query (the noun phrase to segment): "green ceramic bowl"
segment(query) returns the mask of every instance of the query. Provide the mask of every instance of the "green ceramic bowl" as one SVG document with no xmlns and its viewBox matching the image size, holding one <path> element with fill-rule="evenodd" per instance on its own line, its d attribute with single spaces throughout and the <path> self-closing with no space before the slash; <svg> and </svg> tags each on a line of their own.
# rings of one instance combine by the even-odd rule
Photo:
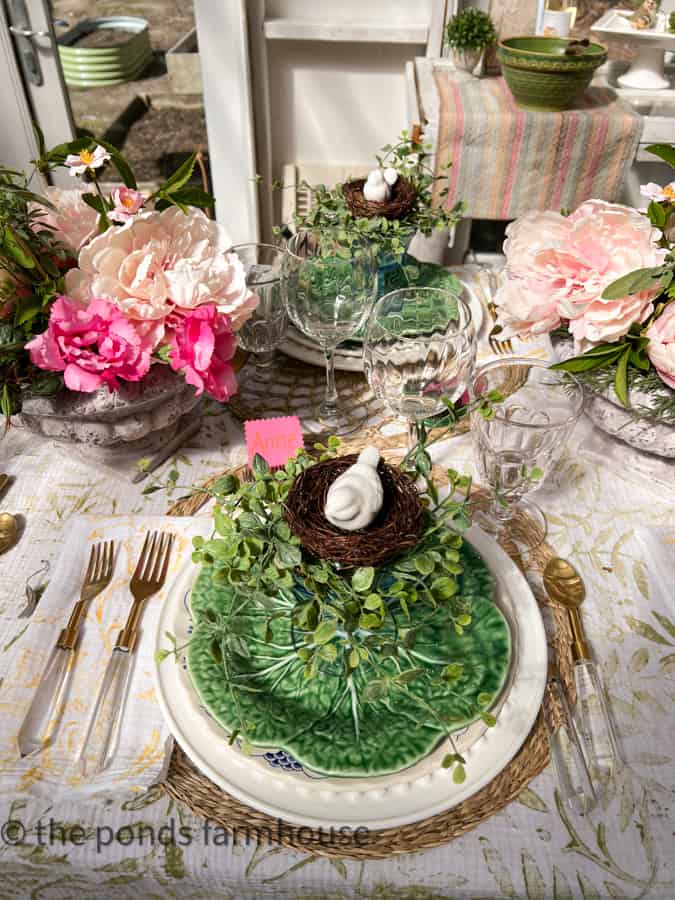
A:
<svg viewBox="0 0 675 900">
<path fill-rule="evenodd" d="M 538 36 L 518 36 L 501 40 L 498 46 L 497 56 L 507 83 L 516 102 L 520 108 L 543 111 L 559 111 L 570 107 L 576 99 L 582 95 L 592 80 L 594 71 L 607 59 L 607 48 L 600 44 L 592 43 L 576 55 L 565 55 L 566 48 L 573 42 L 569 39 Z"/>
</svg>

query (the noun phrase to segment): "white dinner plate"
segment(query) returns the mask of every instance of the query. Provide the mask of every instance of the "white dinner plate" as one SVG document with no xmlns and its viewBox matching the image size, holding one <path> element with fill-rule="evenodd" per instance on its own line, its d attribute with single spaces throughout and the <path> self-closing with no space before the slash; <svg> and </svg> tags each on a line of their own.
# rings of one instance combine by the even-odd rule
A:
<svg viewBox="0 0 675 900">
<path fill-rule="evenodd" d="M 325 366 L 325 359 L 323 353 L 317 344 L 289 323 L 285 340 L 280 349 L 288 356 L 321 367 Z M 362 347 L 347 346 L 338 348 L 335 353 L 335 368 L 340 371 L 363 372 Z M 479 336 L 484 320 L 484 312 L 483 307 L 477 295 L 467 283 L 462 281 L 464 290 L 463 295 L 469 306 L 475 333 Z"/>
<path fill-rule="evenodd" d="M 244 803 L 273 816 L 295 824 L 315 827 L 363 826 L 373 830 L 400 826 L 435 815 L 459 804 L 488 784 L 515 756 L 533 726 L 541 704 L 546 681 L 547 653 L 545 631 L 538 605 L 521 571 L 491 538 L 474 526 L 467 535 L 497 579 L 496 600 L 511 629 L 512 657 L 508 678 L 497 709 L 497 725 L 488 729 L 479 721 L 455 737 L 466 760 L 466 781 L 455 785 L 449 771 L 441 767 L 441 760 L 449 748 L 446 741 L 417 764 L 394 774 L 367 778 L 336 778 L 306 770 L 284 752 L 260 751 L 248 756 L 228 743 L 226 733 L 201 704 L 188 673 L 184 657 L 179 664 L 172 656 L 154 666 L 157 697 L 172 734 L 198 769 L 229 794 Z M 176 636 L 178 647 L 188 641 L 191 628 L 189 609 L 190 590 L 200 570 L 188 560 L 170 589 L 159 620 L 156 640 L 157 648 L 168 648 L 167 630 Z"/>
</svg>

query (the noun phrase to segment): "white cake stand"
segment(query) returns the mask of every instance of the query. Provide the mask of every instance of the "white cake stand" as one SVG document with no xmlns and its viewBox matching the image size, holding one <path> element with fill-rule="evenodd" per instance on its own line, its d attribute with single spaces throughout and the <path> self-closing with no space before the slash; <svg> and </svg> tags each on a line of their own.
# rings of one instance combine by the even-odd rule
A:
<svg viewBox="0 0 675 900">
<path fill-rule="evenodd" d="M 617 78 L 620 87 L 642 90 L 664 90 L 670 88 L 670 82 L 664 75 L 664 62 L 665 52 L 675 50 L 675 34 L 667 32 L 667 14 L 660 12 L 654 29 L 638 30 L 631 26 L 629 19 L 632 14 L 630 10 L 610 9 L 591 27 L 591 31 L 607 40 L 617 40 L 634 46 L 637 51 L 637 55 L 627 72 Z"/>
</svg>

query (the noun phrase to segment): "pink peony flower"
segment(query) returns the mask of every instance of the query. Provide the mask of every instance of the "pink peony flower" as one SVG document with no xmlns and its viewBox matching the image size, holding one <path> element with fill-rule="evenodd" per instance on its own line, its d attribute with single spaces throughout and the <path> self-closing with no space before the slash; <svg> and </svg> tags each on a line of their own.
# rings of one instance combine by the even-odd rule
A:
<svg viewBox="0 0 675 900">
<path fill-rule="evenodd" d="M 505 335 L 518 334 L 531 335 L 549 331 L 563 320 L 569 320 L 569 328 L 579 349 L 601 342 L 612 342 L 625 335 L 633 323 L 643 321 L 649 316 L 658 288 L 616 300 L 603 300 L 602 293 L 610 283 L 636 269 L 661 265 L 667 252 L 655 245 L 661 233 L 634 209 L 597 200 L 584 202 L 569 218 L 553 212 L 532 212 L 508 226 L 504 250 L 507 260 L 507 280 L 495 298 Z"/>
<path fill-rule="evenodd" d="M 235 332 L 250 317 L 258 302 L 257 296 L 247 287 L 244 266 L 235 254 L 227 253 L 230 241 L 223 227 L 210 219 L 201 211 L 192 208 L 186 215 L 174 206 L 165 210 L 139 213 L 119 228 L 109 229 L 94 239 L 81 251 L 77 268 L 66 274 L 66 288 L 70 295 L 85 302 L 89 296 L 105 297 L 115 304 L 130 318 L 141 321 L 163 321 L 176 309 L 183 312 L 214 302 L 219 312 L 229 315 Z"/>
<path fill-rule="evenodd" d="M 35 203 L 30 204 L 30 212 L 37 212 L 36 223 L 47 226 L 52 229 L 54 238 L 76 255 L 82 245 L 96 234 L 98 213 L 81 199 L 85 188 L 62 189 L 50 185 L 44 192 L 45 198 L 51 202 L 56 211 Z"/>
<path fill-rule="evenodd" d="M 659 316 L 650 326 L 646 333 L 649 343 L 647 347 L 647 353 L 649 358 L 663 382 L 675 390 L 675 302 L 670 302 Z"/>
<path fill-rule="evenodd" d="M 111 194 L 111 198 L 114 205 L 114 209 L 108 213 L 108 218 L 119 223 L 124 223 L 139 211 L 143 205 L 145 198 L 141 192 L 127 187 L 120 187 L 113 190 Z"/>
<path fill-rule="evenodd" d="M 183 372 L 186 382 L 196 387 L 198 396 L 204 391 L 220 402 L 225 402 L 236 393 L 237 385 L 234 370 L 230 363 L 235 351 L 236 344 L 228 316 L 219 314 L 214 303 L 201 306 L 183 316 L 171 320 L 174 328 L 169 357 L 171 368 L 175 371 Z"/>
<path fill-rule="evenodd" d="M 84 149 L 77 154 L 70 154 L 65 157 L 65 165 L 69 168 L 71 176 L 80 175 L 84 174 L 88 170 L 92 170 L 102 167 L 111 157 L 110 153 L 98 144 L 93 151 Z"/>
<path fill-rule="evenodd" d="M 147 373 L 151 364 L 152 342 L 143 336 L 116 306 L 103 299 L 92 299 L 86 308 L 66 296 L 59 296 L 52 306 L 47 330 L 26 344 L 32 362 L 41 369 L 64 372 L 65 386 L 74 391 L 91 392 L 105 384 L 111 389 L 118 388 L 118 379 L 129 381 L 140 381 Z"/>
</svg>

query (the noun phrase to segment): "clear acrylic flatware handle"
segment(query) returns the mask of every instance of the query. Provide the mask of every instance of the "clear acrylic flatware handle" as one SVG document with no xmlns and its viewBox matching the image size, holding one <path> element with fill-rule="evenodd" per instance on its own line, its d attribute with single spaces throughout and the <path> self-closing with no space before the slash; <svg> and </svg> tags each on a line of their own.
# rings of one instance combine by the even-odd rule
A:
<svg viewBox="0 0 675 900">
<path fill-rule="evenodd" d="M 129 679 L 131 672 L 132 653 L 115 648 L 108 663 L 87 728 L 77 762 L 82 774 L 96 774 L 104 770 L 112 760 L 118 744 L 120 727 L 123 715 Z M 92 749 L 95 757 L 90 759 Z"/>
<path fill-rule="evenodd" d="M 552 757 L 563 802 L 576 813 L 582 816 L 587 814 L 596 805 L 597 799 L 577 731 L 574 724 L 567 699 L 558 679 L 549 679 L 547 690 L 562 713 L 562 720 L 556 731 L 546 712 L 544 718 L 547 728 Z"/>
<path fill-rule="evenodd" d="M 37 753 L 47 745 L 51 736 L 51 727 L 56 723 L 52 721 L 62 700 L 66 696 L 72 675 L 74 651 L 55 645 L 51 653 L 28 711 L 19 731 L 17 740 L 19 752 L 22 757 Z"/>
<path fill-rule="evenodd" d="M 615 774 L 623 762 L 603 683 L 596 664 L 592 660 L 584 659 L 576 662 L 574 670 L 577 699 L 576 713 L 579 723 L 579 729 L 585 745 L 592 775 L 608 778 Z"/>
</svg>

